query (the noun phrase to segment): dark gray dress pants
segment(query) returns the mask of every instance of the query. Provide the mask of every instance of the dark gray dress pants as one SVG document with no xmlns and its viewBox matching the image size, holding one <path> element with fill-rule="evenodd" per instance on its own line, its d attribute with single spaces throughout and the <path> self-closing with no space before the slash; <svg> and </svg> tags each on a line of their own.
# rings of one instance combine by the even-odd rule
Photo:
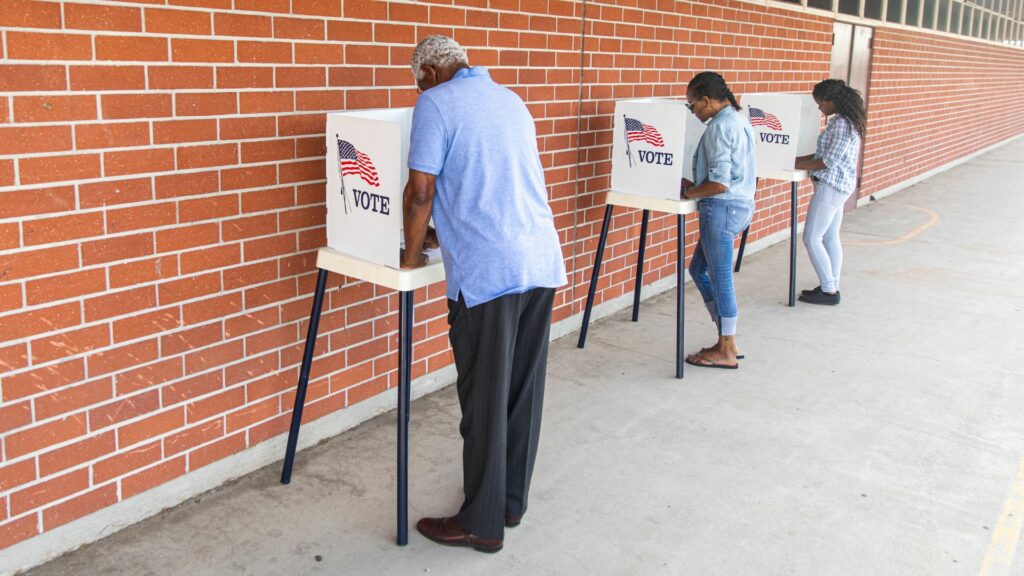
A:
<svg viewBox="0 0 1024 576">
<path fill-rule="evenodd" d="M 463 459 L 465 500 L 458 515 L 459 523 L 468 531 L 482 538 L 495 539 L 504 538 L 504 515 L 522 516 L 526 509 L 529 489 L 539 438 L 551 317 L 555 288 L 537 288 L 521 294 L 506 295 L 468 309 L 461 295 L 458 302 L 449 301 L 450 340 L 458 373 L 457 388 L 462 414 L 460 432 L 464 440 Z"/>
</svg>

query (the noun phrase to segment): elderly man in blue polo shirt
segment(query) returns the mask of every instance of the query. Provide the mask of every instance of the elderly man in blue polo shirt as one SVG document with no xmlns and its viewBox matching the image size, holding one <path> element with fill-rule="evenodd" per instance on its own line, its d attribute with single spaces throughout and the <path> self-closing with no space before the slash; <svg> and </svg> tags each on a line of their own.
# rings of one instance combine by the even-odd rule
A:
<svg viewBox="0 0 1024 576">
<path fill-rule="evenodd" d="M 450 335 L 458 376 L 457 387 L 462 415 L 464 501 L 456 517 L 420 519 L 416 528 L 431 540 L 445 545 L 466 546 L 485 552 L 496 552 L 503 547 L 504 528 L 518 525 L 525 513 L 539 436 L 552 306 L 556 288 L 567 284 L 564 262 L 547 196 L 537 145 L 534 120 L 519 96 L 494 82 L 484 67 L 469 67 L 465 52 L 453 39 L 443 36 L 430 36 L 416 46 L 411 65 L 421 94 L 415 106 L 409 155 L 409 180 L 404 193 L 405 250 L 402 257 L 402 267 L 413 268 L 427 263 L 422 250 L 433 215 L 447 276 Z"/>
</svg>

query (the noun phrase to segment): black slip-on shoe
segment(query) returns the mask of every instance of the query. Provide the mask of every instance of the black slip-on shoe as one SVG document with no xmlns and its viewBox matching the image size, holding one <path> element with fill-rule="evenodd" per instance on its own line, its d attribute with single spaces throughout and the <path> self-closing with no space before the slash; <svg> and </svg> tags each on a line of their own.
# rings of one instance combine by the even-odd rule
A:
<svg viewBox="0 0 1024 576">
<path fill-rule="evenodd" d="M 821 292 L 809 294 L 803 294 L 797 299 L 800 301 L 805 303 L 821 305 L 838 305 L 840 302 L 840 294 L 838 291 L 834 293 L 828 293 L 821 291 Z"/>
<path fill-rule="evenodd" d="M 801 295 L 809 296 L 810 295 L 816 294 L 822 292 L 821 286 L 819 285 L 813 289 L 807 290 L 803 290 L 801 291 Z"/>
</svg>

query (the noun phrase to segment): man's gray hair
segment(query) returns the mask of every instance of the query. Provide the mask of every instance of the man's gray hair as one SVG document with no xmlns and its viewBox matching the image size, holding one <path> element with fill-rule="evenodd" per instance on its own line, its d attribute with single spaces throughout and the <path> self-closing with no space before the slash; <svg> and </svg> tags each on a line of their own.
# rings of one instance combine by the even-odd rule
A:
<svg viewBox="0 0 1024 576">
<path fill-rule="evenodd" d="M 466 52 L 456 41 L 449 37 L 442 35 L 431 35 L 421 41 L 416 47 L 413 54 L 411 64 L 415 79 L 419 82 L 423 77 L 422 65 L 429 65 L 437 67 L 447 67 L 461 62 L 468 63 Z"/>
</svg>

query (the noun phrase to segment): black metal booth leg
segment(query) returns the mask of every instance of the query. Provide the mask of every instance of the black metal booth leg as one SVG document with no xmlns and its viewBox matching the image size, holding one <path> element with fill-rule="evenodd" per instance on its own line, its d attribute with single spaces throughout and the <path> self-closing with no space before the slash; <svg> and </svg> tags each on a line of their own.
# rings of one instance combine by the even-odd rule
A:
<svg viewBox="0 0 1024 576">
<path fill-rule="evenodd" d="M 677 307 L 676 378 L 683 379 L 684 361 L 684 332 L 685 310 L 684 285 L 685 239 L 685 216 L 680 213 L 677 217 L 678 232 L 677 245 Z"/>
<path fill-rule="evenodd" d="M 613 211 L 613 205 L 607 204 L 604 217 L 593 269 L 588 294 L 578 345 L 579 348 L 584 348 L 588 330 L 597 285 L 600 275 L 600 271 L 611 218 Z"/>
<path fill-rule="evenodd" d="M 795 306 L 796 296 L 796 270 L 797 248 L 798 188 L 798 182 L 794 181 L 791 184 L 791 223 L 790 246 L 790 262 L 789 285 L 789 301 L 788 305 L 791 307 Z"/>
<path fill-rule="evenodd" d="M 290 482 L 300 428 L 305 399 L 313 357 L 325 290 L 328 271 L 320 268 L 318 275 L 303 356 L 298 380 L 297 389 L 281 478 L 281 484 L 289 484 Z"/>
<path fill-rule="evenodd" d="M 414 310 L 414 291 L 402 291 L 400 295 L 399 320 L 399 352 L 398 413 L 397 432 L 398 436 L 397 447 L 397 543 L 401 546 L 408 544 L 408 465 L 409 429 L 411 398 L 412 339 Z"/>
<path fill-rule="evenodd" d="M 650 212 L 646 208 L 643 211 L 636 271 L 636 276 L 632 317 L 632 322 L 637 322 L 639 317 L 639 311 L 643 281 L 643 276 L 645 256 L 645 251 L 649 218 Z"/>
</svg>

